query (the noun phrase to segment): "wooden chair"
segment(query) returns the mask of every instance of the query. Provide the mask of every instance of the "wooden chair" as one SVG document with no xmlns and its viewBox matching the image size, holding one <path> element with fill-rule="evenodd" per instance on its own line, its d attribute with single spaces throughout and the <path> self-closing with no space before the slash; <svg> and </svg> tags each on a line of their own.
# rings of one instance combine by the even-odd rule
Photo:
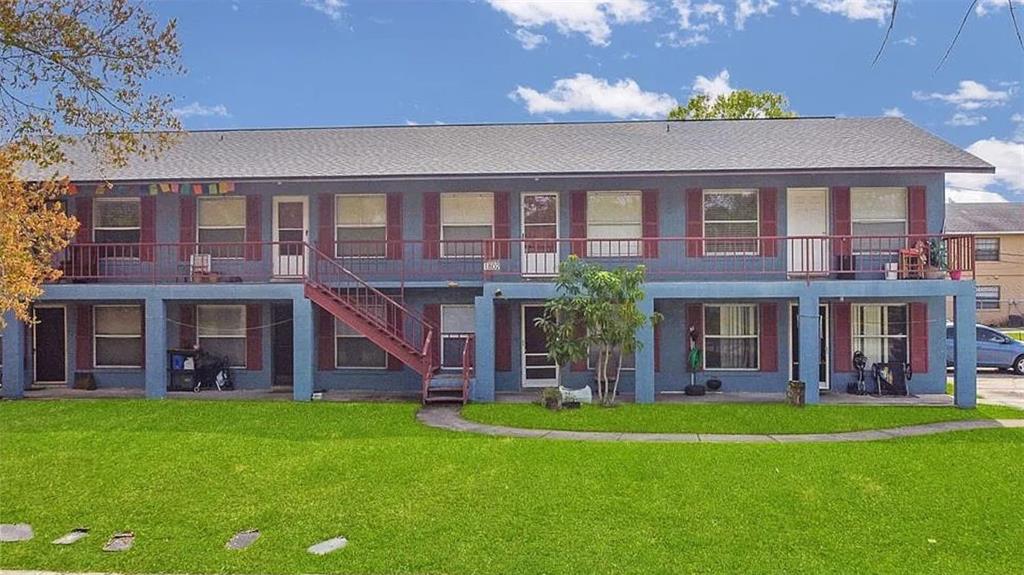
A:
<svg viewBox="0 0 1024 575">
<path fill-rule="evenodd" d="M 899 250 L 899 256 L 898 277 L 901 279 L 921 279 L 925 277 L 925 272 L 927 261 L 927 247 L 923 242 L 919 241 L 911 248 L 903 248 Z"/>
</svg>

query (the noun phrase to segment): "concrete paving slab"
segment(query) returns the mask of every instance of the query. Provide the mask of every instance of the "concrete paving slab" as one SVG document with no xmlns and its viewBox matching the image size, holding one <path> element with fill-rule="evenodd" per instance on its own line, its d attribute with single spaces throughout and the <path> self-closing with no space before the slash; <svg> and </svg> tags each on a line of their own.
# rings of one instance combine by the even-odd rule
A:
<svg viewBox="0 0 1024 575">
<path fill-rule="evenodd" d="M 64 535 L 52 541 L 52 544 L 57 545 L 70 545 L 75 543 L 88 536 L 89 532 L 89 528 L 77 528 Z"/>
<path fill-rule="evenodd" d="M 31 525 L 26 523 L 18 523 L 16 524 L 0 524 L 0 542 L 20 542 L 30 540 L 35 536 Z"/>
<path fill-rule="evenodd" d="M 698 434 L 699 442 L 716 443 L 776 443 L 775 439 L 768 435 L 742 434 Z"/>
<path fill-rule="evenodd" d="M 624 433 L 620 434 L 620 441 L 651 442 L 688 443 L 696 443 L 700 441 L 698 434 L 694 433 Z"/>
<path fill-rule="evenodd" d="M 135 537 L 134 532 L 121 532 L 113 535 L 104 546 L 102 550 L 106 552 L 123 552 L 129 550 L 133 545 Z"/>
<path fill-rule="evenodd" d="M 241 531 L 235 534 L 225 545 L 228 550 L 242 550 L 252 545 L 261 535 L 259 530 L 255 529 L 249 529 L 251 530 Z"/>
<path fill-rule="evenodd" d="M 346 538 L 342 536 L 332 538 L 322 541 L 308 548 L 307 551 L 312 554 L 322 556 L 343 548 L 346 547 L 348 542 Z"/>
<path fill-rule="evenodd" d="M 580 441 L 617 441 L 621 438 L 621 433 L 607 432 L 596 432 L 568 431 L 554 430 L 547 433 L 544 437 L 551 439 L 571 440 Z"/>
</svg>

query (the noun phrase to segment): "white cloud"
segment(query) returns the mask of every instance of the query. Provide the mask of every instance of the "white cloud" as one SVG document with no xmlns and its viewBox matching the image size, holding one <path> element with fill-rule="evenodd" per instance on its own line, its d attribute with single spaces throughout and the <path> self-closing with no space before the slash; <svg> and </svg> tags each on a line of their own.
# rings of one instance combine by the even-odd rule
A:
<svg viewBox="0 0 1024 575">
<path fill-rule="evenodd" d="M 947 187 L 945 194 L 946 203 L 987 203 L 1008 202 L 1005 198 L 998 193 L 979 190 L 960 189 Z"/>
<path fill-rule="evenodd" d="M 811 6 L 827 14 L 838 14 L 852 20 L 876 20 L 883 23 L 891 11 L 892 5 L 891 0 L 804 0 L 804 4 Z"/>
<path fill-rule="evenodd" d="M 979 16 L 985 16 L 991 11 L 998 11 L 1007 5 L 1007 0 L 979 0 L 975 8 L 975 13 Z"/>
<path fill-rule="evenodd" d="M 945 122 L 948 125 L 961 127 L 966 126 L 975 126 L 983 122 L 987 121 L 987 117 L 981 114 L 972 114 L 961 112 L 956 112 L 950 119 Z"/>
<path fill-rule="evenodd" d="M 883 116 L 888 117 L 902 118 L 906 116 L 900 108 L 896 107 L 888 108 L 883 109 Z"/>
<path fill-rule="evenodd" d="M 1005 105 L 1009 101 L 1011 94 L 1015 88 L 1011 86 L 1010 90 L 993 90 L 978 82 L 971 80 L 964 80 L 959 82 L 957 91 L 945 94 L 935 92 L 931 93 L 924 93 L 916 90 L 911 95 L 918 100 L 939 100 L 953 105 L 962 110 L 974 110 Z"/>
<path fill-rule="evenodd" d="M 912 47 L 917 45 L 917 37 L 912 35 L 905 38 L 896 41 L 895 44 L 904 44 Z"/>
<path fill-rule="evenodd" d="M 734 90 L 729 83 L 730 75 L 727 69 L 723 69 L 718 75 L 710 79 L 701 75 L 697 75 L 692 86 L 692 91 L 697 94 L 706 94 L 712 102 L 720 96 L 726 96 L 732 93 Z"/>
<path fill-rule="evenodd" d="M 695 3 L 690 0 L 673 0 L 672 5 L 677 15 L 677 24 L 681 29 L 686 30 L 707 31 L 712 24 L 722 25 L 726 24 L 726 9 L 724 5 L 716 2 L 707 2 Z"/>
<path fill-rule="evenodd" d="M 172 114 L 180 118 L 197 117 L 231 117 L 225 105 L 220 104 L 211 106 L 203 105 L 197 102 L 193 102 L 183 107 L 173 109 Z"/>
<path fill-rule="evenodd" d="M 525 28 L 518 28 L 513 35 L 520 43 L 525 50 L 532 50 L 547 42 L 547 37 L 542 34 L 535 33 Z"/>
<path fill-rule="evenodd" d="M 666 45 L 677 48 L 683 48 L 706 44 L 710 42 L 709 36 L 702 32 L 690 32 L 681 34 L 676 31 L 672 31 L 661 35 L 662 40 L 656 41 L 655 45 L 659 47 Z"/>
<path fill-rule="evenodd" d="M 1010 121 L 1016 125 L 1014 136 L 1014 140 L 1018 142 L 1024 142 L 1024 114 L 1016 113 L 1011 116 Z"/>
<path fill-rule="evenodd" d="M 769 11 L 777 6 L 776 0 L 737 0 L 734 16 L 734 22 L 736 29 L 743 30 L 747 19 L 756 15 L 767 15 Z"/>
<path fill-rule="evenodd" d="M 669 111 L 679 103 L 668 94 L 644 91 L 634 80 L 627 78 L 613 82 L 581 73 L 569 78 L 557 79 L 550 90 L 542 92 L 529 87 L 519 86 L 508 96 L 514 100 L 524 102 L 528 112 L 532 114 L 586 112 L 608 115 L 618 118 L 641 117 L 666 117 Z"/>
<path fill-rule="evenodd" d="M 566 35 L 578 33 L 587 37 L 591 44 L 602 46 L 608 44 L 611 33 L 611 24 L 642 22 L 650 20 L 653 10 L 647 0 L 581 0 L 570 2 L 559 2 L 547 0 L 487 0 L 490 5 L 510 17 L 517 26 L 524 28 L 534 28 L 553 24 L 561 34 Z"/>
<path fill-rule="evenodd" d="M 968 192 L 976 194 L 980 192 L 995 193 L 990 187 L 997 184 L 1019 195 L 1024 193 L 1024 143 L 991 138 L 974 142 L 966 150 L 996 167 L 996 174 L 947 174 L 947 199 L 951 189 L 962 194 Z"/>
<path fill-rule="evenodd" d="M 303 5 L 325 14 L 332 20 L 338 20 L 342 17 L 344 8 L 346 4 L 344 0 L 303 0 Z"/>
</svg>

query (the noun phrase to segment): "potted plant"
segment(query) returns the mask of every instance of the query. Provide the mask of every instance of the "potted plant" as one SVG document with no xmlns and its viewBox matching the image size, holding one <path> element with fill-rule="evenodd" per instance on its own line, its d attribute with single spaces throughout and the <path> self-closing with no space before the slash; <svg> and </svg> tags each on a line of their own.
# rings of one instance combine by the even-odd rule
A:
<svg viewBox="0 0 1024 575">
<path fill-rule="evenodd" d="M 927 279 L 945 279 L 948 267 L 947 262 L 947 251 L 945 243 L 940 238 L 933 238 L 928 245 L 928 262 L 929 266 L 925 274 Z"/>
<path fill-rule="evenodd" d="M 548 409 L 556 411 L 560 410 L 562 406 L 562 395 L 560 391 L 557 387 L 548 387 L 543 390 L 541 399 L 542 405 Z"/>
<path fill-rule="evenodd" d="M 690 326 L 689 330 L 690 346 L 690 351 L 688 357 L 688 364 L 691 375 L 691 383 L 684 388 L 684 393 L 689 396 L 700 396 L 704 395 L 706 390 L 705 386 L 696 383 L 696 373 L 701 370 L 703 364 L 702 351 L 698 344 L 698 335 L 695 326 Z"/>
</svg>

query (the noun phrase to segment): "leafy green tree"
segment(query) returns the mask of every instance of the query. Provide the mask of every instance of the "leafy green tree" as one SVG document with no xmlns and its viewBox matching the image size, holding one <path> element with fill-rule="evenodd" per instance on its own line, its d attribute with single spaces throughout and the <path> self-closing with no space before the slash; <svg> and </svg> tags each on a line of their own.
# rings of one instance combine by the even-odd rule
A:
<svg viewBox="0 0 1024 575">
<path fill-rule="evenodd" d="M 783 94 L 770 92 L 755 92 L 748 90 L 736 90 L 728 94 L 719 96 L 712 100 L 707 94 L 699 94 L 692 97 L 685 106 L 678 106 L 669 112 L 668 120 L 740 119 L 765 118 L 782 118 L 793 117 L 797 115 L 788 109 L 789 103 Z"/>
<path fill-rule="evenodd" d="M 638 303 L 644 298 L 645 267 L 641 265 L 633 269 L 606 270 L 599 265 L 587 263 L 571 255 L 561 266 L 556 284 L 558 295 L 545 304 L 545 314 L 535 321 L 545 334 L 548 352 L 551 358 L 561 365 L 586 359 L 592 347 L 598 350 L 596 371 L 597 395 L 602 405 L 610 405 L 614 403 L 622 368 L 622 356 L 641 349 L 643 344 L 637 338 L 637 331 L 649 323 L 653 324 L 661 320 L 660 313 L 649 317 L 640 311 Z"/>
</svg>

